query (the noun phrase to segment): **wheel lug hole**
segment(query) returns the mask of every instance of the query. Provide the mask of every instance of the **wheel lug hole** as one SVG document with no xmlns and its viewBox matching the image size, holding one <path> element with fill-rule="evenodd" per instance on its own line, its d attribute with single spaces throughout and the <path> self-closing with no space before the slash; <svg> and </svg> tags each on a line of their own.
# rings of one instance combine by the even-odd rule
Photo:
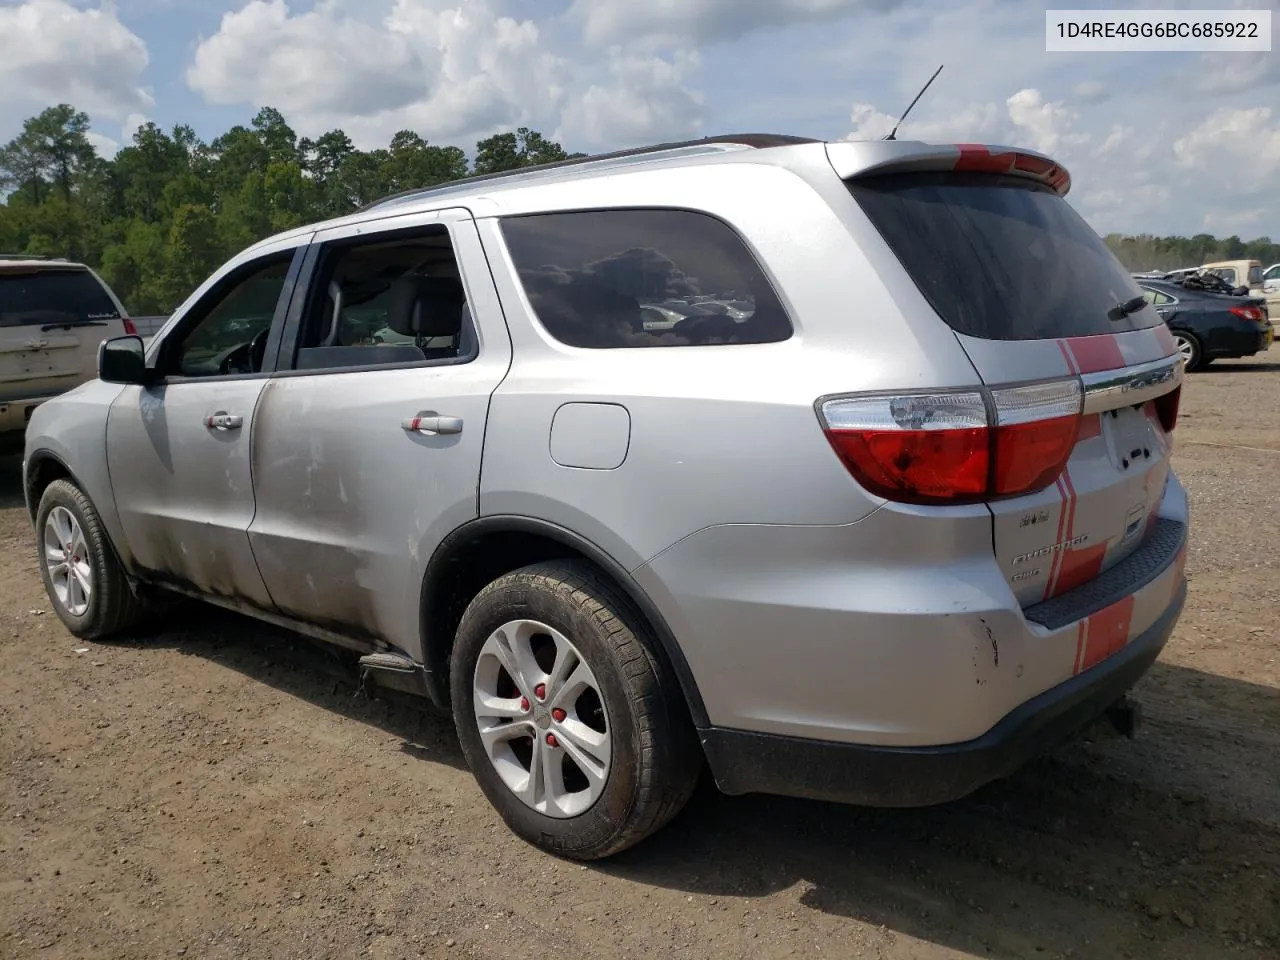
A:
<svg viewBox="0 0 1280 960">
<path fill-rule="evenodd" d="M 535 686 L 534 693 L 536 698 L 540 701 L 546 700 L 546 686 L 544 683 L 540 683 Z"/>
<path fill-rule="evenodd" d="M 567 714 L 565 710 L 561 708 L 556 708 L 552 710 L 552 717 L 557 723 L 561 723 L 565 721 Z"/>
<path fill-rule="evenodd" d="M 530 700 L 526 697 L 522 696 L 520 699 L 520 707 L 521 711 L 527 713 L 530 709 Z"/>
<path fill-rule="evenodd" d="M 558 739 L 554 733 L 547 733 L 545 739 L 548 746 L 554 748 L 558 748 L 559 744 Z"/>
</svg>

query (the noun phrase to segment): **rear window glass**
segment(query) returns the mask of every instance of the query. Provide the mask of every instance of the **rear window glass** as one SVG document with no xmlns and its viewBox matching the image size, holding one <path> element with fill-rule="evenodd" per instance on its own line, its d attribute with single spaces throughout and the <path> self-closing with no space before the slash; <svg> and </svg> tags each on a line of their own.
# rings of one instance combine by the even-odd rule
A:
<svg viewBox="0 0 1280 960">
<path fill-rule="evenodd" d="M 558 341 L 575 347 L 606 348 L 755 344 L 783 341 L 792 335 L 792 325 L 769 282 L 745 244 L 725 223 L 707 215 L 687 211 L 638 209 L 540 214 L 506 219 L 501 228 L 526 293 L 539 321 Z"/>
<path fill-rule="evenodd" d="M 1107 315 L 1116 306 L 1142 296 L 1142 292 L 1100 238 L 1066 202 L 1049 188 L 1021 178 L 959 174 L 912 174 L 859 179 L 850 183 L 850 190 L 937 313 L 957 332 L 980 338 L 1002 340 L 1046 339 L 1116 333 L 1158 325 L 1162 321 L 1153 309 L 1144 307 L 1116 322 Z"/>
<path fill-rule="evenodd" d="M 1263 271 L 1261 266 L 1250 266 L 1248 273 L 1248 284 L 1251 286 L 1261 285 L 1263 281 Z"/>
<path fill-rule="evenodd" d="M 40 271 L 13 273 L 0 271 L 0 327 L 49 324 L 67 321 L 75 322 L 116 319 L 121 315 L 99 282 L 88 272 L 81 270 L 40 270 Z"/>
</svg>

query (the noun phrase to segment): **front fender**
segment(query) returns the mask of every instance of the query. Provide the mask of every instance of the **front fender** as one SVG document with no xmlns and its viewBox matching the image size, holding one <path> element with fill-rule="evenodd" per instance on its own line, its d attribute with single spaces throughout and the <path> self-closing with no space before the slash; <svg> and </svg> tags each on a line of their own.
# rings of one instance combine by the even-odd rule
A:
<svg viewBox="0 0 1280 960">
<path fill-rule="evenodd" d="M 33 521 L 40 494 L 33 486 L 40 476 L 41 463 L 55 462 L 91 500 L 99 514 L 107 534 L 123 564 L 130 569 L 133 557 L 124 536 L 108 471 L 106 452 L 107 422 L 111 405 L 124 387 L 95 380 L 44 403 L 34 411 L 25 434 L 23 469 L 24 494 Z"/>
</svg>

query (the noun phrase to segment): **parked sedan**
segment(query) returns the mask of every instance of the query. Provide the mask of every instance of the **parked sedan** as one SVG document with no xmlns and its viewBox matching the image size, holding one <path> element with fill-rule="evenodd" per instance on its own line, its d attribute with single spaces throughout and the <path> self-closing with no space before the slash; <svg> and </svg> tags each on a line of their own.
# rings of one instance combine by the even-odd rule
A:
<svg viewBox="0 0 1280 960">
<path fill-rule="evenodd" d="M 1273 330 L 1262 298 L 1245 298 L 1193 289 L 1167 281 L 1139 280 L 1145 298 L 1169 326 L 1187 370 L 1201 369 L 1214 359 L 1250 356 L 1268 349 L 1273 339 Z"/>
</svg>

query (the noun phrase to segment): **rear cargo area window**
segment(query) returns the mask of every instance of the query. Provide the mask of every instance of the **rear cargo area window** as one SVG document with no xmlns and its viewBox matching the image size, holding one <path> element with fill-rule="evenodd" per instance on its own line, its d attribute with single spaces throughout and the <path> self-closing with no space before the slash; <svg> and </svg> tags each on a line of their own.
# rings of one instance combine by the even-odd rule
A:
<svg viewBox="0 0 1280 960">
<path fill-rule="evenodd" d="M 1051 188 L 1021 178 L 962 174 L 901 174 L 853 180 L 848 188 L 939 316 L 956 332 L 974 337 L 1001 340 L 1047 339 L 1117 333 L 1154 326 L 1162 322 L 1154 310 L 1146 306 L 1116 321 L 1108 317 L 1114 307 L 1142 296 L 1142 291 L 1089 225 Z"/>
<path fill-rule="evenodd" d="M 8 327 L 117 319 L 120 313 L 99 282 L 85 270 L 34 270 L 29 272 L 14 272 L 0 271 L 0 327 Z"/>
<path fill-rule="evenodd" d="M 710 216 L 689 211 L 636 209 L 539 214 L 505 219 L 501 229 L 526 293 L 539 321 L 555 339 L 570 346 L 592 348 L 662 347 L 769 343 L 787 340 L 793 328 L 778 298 L 750 251 L 729 226 Z"/>
</svg>

